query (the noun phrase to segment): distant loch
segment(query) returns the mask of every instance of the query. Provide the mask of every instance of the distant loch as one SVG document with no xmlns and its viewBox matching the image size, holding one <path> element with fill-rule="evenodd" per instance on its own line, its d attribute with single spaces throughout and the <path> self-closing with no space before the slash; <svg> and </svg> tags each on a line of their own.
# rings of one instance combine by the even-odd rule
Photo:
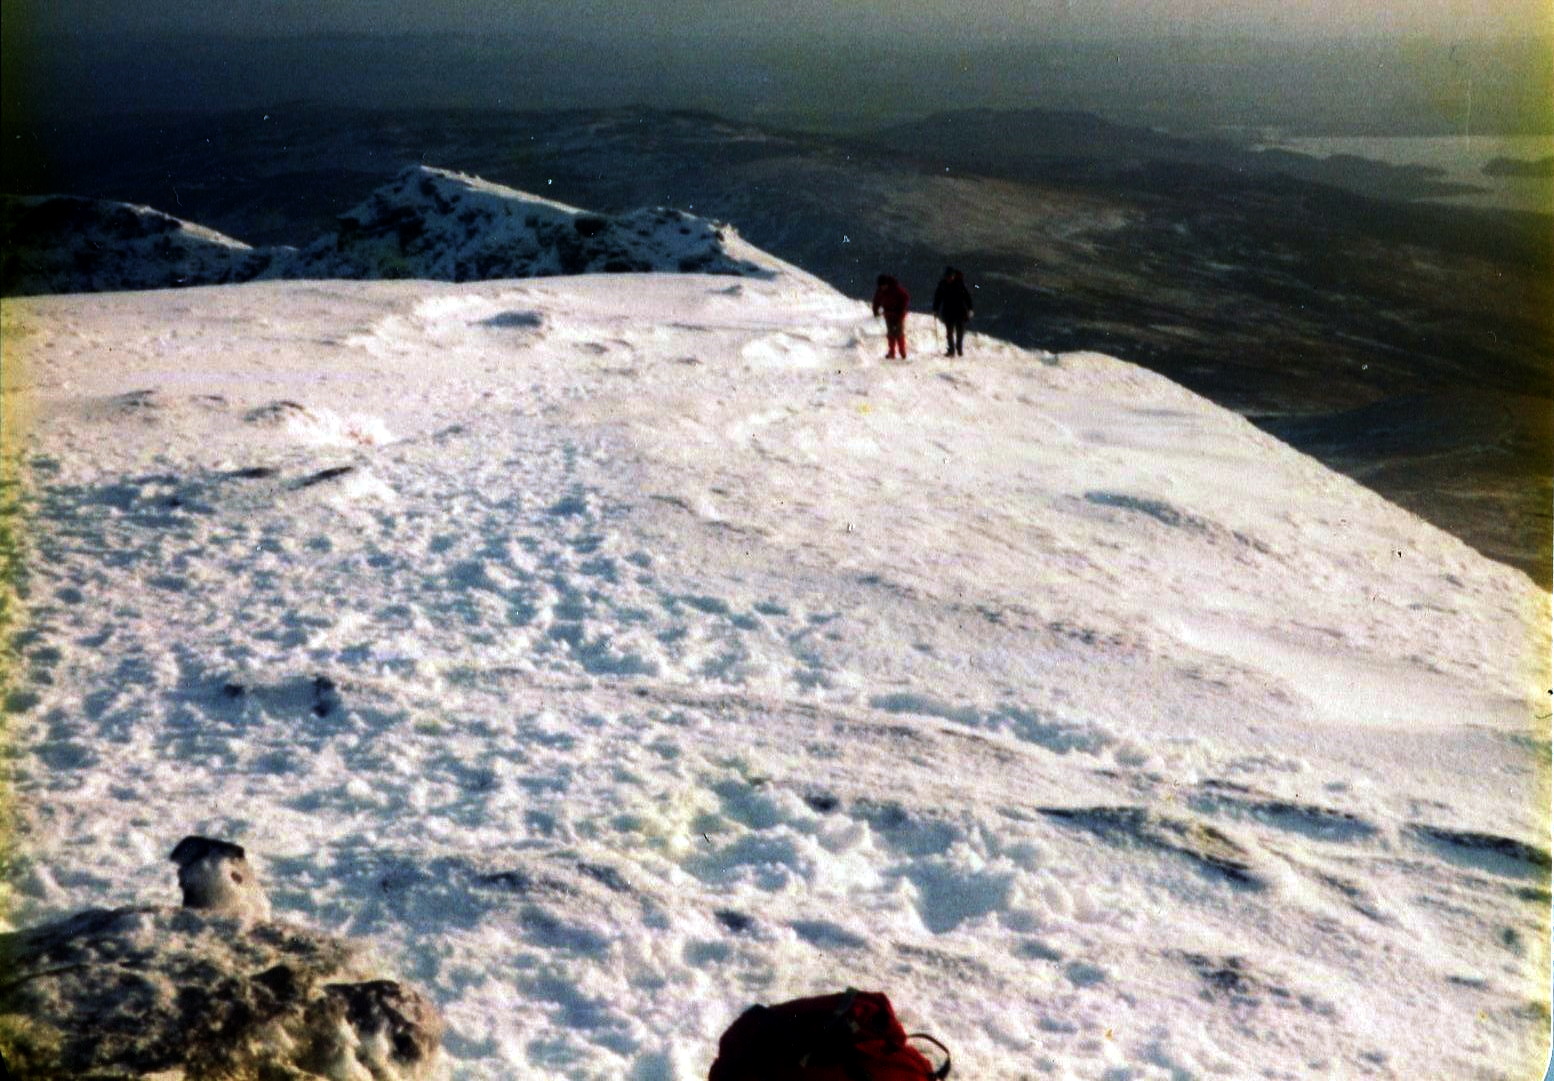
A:
<svg viewBox="0 0 1554 1081">
<path fill-rule="evenodd" d="M 1441 181 L 1470 186 L 1475 191 L 1435 197 L 1430 200 L 1468 206 L 1554 213 L 1554 134 L 1522 136 L 1462 135 L 1390 137 L 1362 136 L 1306 136 L 1278 137 L 1264 141 L 1264 148 L 1289 150 L 1318 157 L 1350 155 L 1399 166 L 1421 166 L 1439 171 Z"/>
</svg>

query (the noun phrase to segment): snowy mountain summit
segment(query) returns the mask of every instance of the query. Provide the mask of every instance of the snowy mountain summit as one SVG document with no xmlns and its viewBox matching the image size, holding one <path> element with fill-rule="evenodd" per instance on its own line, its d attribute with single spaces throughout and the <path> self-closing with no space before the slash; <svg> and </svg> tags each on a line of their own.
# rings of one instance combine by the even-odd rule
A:
<svg viewBox="0 0 1554 1081">
<path fill-rule="evenodd" d="M 618 216 L 598 215 L 463 174 L 415 165 L 339 219 L 339 232 L 306 248 L 284 276 L 352 278 L 409 278 L 468 281 L 589 273 L 615 273 L 663 271 L 769 276 L 787 266 L 739 239 L 731 227 L 668 208 L 642 209 Z"/>
<path fill-rule="evenodd" d="M 0 197 L 0 239 L 5 255 L 0 287 L 7 295 L 107 291 L 232 283 L 261 278 L 423 279 L 459 282 L 590 273 L 676 272 L 742 276 L 808 275 L 743 241 L 733 227 L 670 208 L 644 208 L 617 215 L 596 214 L 460 173 L 414 165 L 337 219 L 338 229 L 299 250 L 289 246 L 259 248 L 148 207 L 68 196 Z"/>
<path fill-rule="evenodd" d="M 888 991 L 908 1028 L 944 1039 L 966 1078 L 1197 1081 L 1259 1077 L 1524 1079 L 1543 1066 L 1549 1028 L 1548 597 L 1530 581 L 1163 377 L 1098 353 L 1045 354 L 974 335 L 964 360 L 943 359 L 929 319 L 909 317 L 910 362 L 892 363 L 868 306 L 674 216 L 603 220 L 443 174 L 417 172 L 359 210 L 337 244 L 298 257 L 456 276 L 490 257 L 536 273 L 634 258 L 671 271 L 475 282 L 310 280 L 4 302 L 5 396 L 26 395 L 30 421 L 5 447 L 21 482 L 0 489 L 27 517 L 16 587 L 29 608 L 7 696 L 18 841 L 3 899 L 15 925 L 170 897 L 160 857 L 180 834 L 228 839 L 268 887 L 274 918 L 369 941 L 437 1005 L 455 1078 L 703 1079 L 721 1031 L 750 1004 L 856 987 Z M 755 268 L 744 278 L 672 271 L 697 255 Z"/>
</svg>

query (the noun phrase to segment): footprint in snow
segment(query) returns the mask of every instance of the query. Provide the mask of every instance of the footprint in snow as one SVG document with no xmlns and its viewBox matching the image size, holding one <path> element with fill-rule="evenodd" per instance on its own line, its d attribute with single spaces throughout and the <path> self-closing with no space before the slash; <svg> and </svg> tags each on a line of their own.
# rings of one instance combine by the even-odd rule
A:
<svg viewBox="0 0 1554 1081">
<path fill-rule="evenodd" d="M 161 409 L 163 402 L 155 389 L 139 389 L 116 396 L 110 400 L 116 412 L 127 415 L 142 414 Z"/>
<path fill-rule="evenodd" d="M 306 445 L 340 445 L 379 446 L 394 442 L 394 438 L 380 418 L 363 414 L 343 416 L 324 408 L 311 408 L 293 400 L 281 399 L 256 407 L 244 415 L 245 422 L 264 427 L 282 429 Z"/>
<path fill-rule="evenodd" d="M 230 677 L 211 684 L 204 695 L 218 714 L 226 714 L 231 720 L 251 710 L 269 714 L 309 715 L 320 719 L 336 716 L 344 706 L 339 687 L 329 676 L 317 675 L 309 677 L 297 677 L 273 683 L 259 683 L 246 678 Z"/>
<path fill-rule="evenodd" d="M 544 325 L 544 318 L 541 312 L 518 310 L 499 313 L 479 321 L 477 325 L 495 329 L 538 329 Z"/>
</svg>

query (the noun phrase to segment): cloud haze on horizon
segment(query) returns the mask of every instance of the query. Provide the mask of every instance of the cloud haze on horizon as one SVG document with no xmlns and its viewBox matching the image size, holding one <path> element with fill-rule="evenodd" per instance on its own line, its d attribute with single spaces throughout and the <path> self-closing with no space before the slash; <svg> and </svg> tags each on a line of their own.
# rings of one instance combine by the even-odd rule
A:
<svg viewBox="0 0 1554 1081">
<path fill-rule="evenodd" d="M 779 7 L 750 0 L 667 0 L 656 8 L 610 0 L 577 0 L 561 5 L 495 0 L 260 0 L 211 6 L 180 0 L 135 7 L 124 0 L 10 0 L 3 9 L 3 122 L 10 125 L 141 112 L 215 112 L 307 101 L 361 108 L 603 108 L 624 105 L 698 109 L 724 116 L 833 130 L 863 130 L 905 117 L 970 107 L 1086 110 L 1119 121 L 1198 131 L 1229 127 L 1428 134 L 1554 131 L 1554 7 L 1541 0 L 1366 0 L 1327 8 L 1328 0 L 1250 0 L 1229 6 L 1209 0 L 977 0 L 960 8 L 924 0 L 790 0 Z"/>
<path fill-rule="evenodd" d="M 937 0 L 898 0 L 839 3 L 834 0 L 790 0 L 779 7 L 756 0 L 670 0 L 651 6 L 612 0 L 576 0 L 563 6 L 495 0 L 396 0 L 262 0 L 241 4 L 210 5 L 201 0 L 178 0 L 148 4 L 119 0 L 10 0 L 7 22 L 21 21 L 39 32 L 170 33 L 263 35 L 351 32 L 380 33 L 444 32 L 481 34 L 541 32 L 563 36 L 612 40 L 651 36 L 721 39 L 854 39 L 893 33 L 905 39 L 1069 38 L 1175 35 L 1229 35 L 1327 38 L 1418 34 L 1468 37 L 1542 34 L 1554 31 L 1554 7 L 1543 0 L 1362 0 L 1339 6 L 1324 0 L 1165 0 L 1150 5 L 1133 0 L 979 0 L 975 4 L 947 5 Z"/>
</svg>

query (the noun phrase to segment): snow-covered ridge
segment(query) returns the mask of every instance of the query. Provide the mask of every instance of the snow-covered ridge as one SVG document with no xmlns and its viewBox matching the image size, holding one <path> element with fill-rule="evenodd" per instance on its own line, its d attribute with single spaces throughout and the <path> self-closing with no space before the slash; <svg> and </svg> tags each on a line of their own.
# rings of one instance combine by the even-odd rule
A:
<svg viewBox="0 0 1554 1081">
<path fill-rule="evenodd" d="M 302 251 L 287 276 L 357 278 L 410 278 L 468 281 L 589 273 L 678 272 L 773 276 L 787 265 L 738 240 L 731 228 L 672 208 L 641 209 L 618 216 L 604 216 L 454 172 L 415 165 L 339 219 L 340 230 Z"/>
<path fill-rule="evenodd" d="M 644 208 L 617 215 L 600 215 L 463 174 L 414 165 L 338 219 L 339 229 L 303 247 L 256 247 L 149 207 L 69 196 L 4 197 L 0 207 L 0 242 L 6 253 L 0 288 L 8 295 L 109 291 L 234 283 L 259 278 L 427 279 L 457 282 L 592 273 L 678 272 L 747 276 L 808 275 L 743 241 L 731 226 L 669 208 Z"/>
<path fill-rule="evenodd" d="M 253 248 L 224 234 L 144 206 L 64 195 L 0 197 L 0 249 L 3 253 L 0 287 L 7 294 L 29 294 L 114 291 L 225 283 L 253 279 L 272 267 L 277 251 Z"/>
</svg>

